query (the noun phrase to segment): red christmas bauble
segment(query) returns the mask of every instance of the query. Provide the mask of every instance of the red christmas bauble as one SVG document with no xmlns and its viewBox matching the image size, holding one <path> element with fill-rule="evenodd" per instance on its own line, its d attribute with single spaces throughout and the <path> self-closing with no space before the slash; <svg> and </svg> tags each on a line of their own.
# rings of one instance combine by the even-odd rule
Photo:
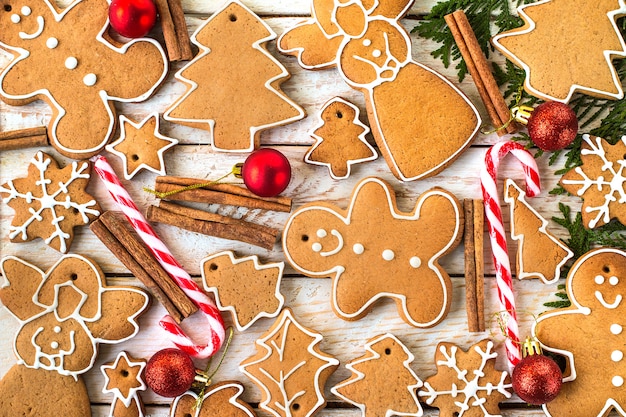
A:
<svg viewBox="0 0 626 417">
<path fill-rule="evenodd" d="M 514 368 L 512 374 L 512 386 L 517 395 L 525 402 L 535 405 L 540 405 L 549 402 L 555 398 L 560 391 L 562 384 L 562 372 L 554 360 L 542 354 L 533 354 L 523 358 Z"/>
<path fill-rule="evenodd" d="M 129 38 L 139 38 L 145 36 L 152 28 L 156 22 L 157 10 L 153 0 L 114 0 L 110 3 L 109 10 L 109 17 L 110 23 L 114 30 L 123 36 Z"/>
<path fill-rule="evenodd" d="M 574 112 L 568 105 L 558 102 L 545 102 L 536 107 L 533 111 L 528 121 L 527 127 L 529 135 L 534 144 L 544 151 L 553 151 L 562 149 L 572 143 L 576 136 L 578 131 L 578 121 Z"/>
<path fill-rule="evenodd" d="M 175 348 L 168 348 L 159 351 L 154 354 L 148 362 L 145 369 L 145 375 L 146 383 L 156 394 L 166 397 L 175 397 L 180 395 L 189 389 L 194 381 L 196 373 L 195 367 L 191 359 L 187 353 Z"/>
<path fill-rule="evenodd" d="M 269 148 L 264 148 L 255 151 L 248 156 L 241 167 L 241 176 L 247 188 L 256 195 L 263 197 L 271 197 L 276 196 L 286 189 L 291 179 L 291 167 L 287 158 L 279 151 Z"/>
</svg>

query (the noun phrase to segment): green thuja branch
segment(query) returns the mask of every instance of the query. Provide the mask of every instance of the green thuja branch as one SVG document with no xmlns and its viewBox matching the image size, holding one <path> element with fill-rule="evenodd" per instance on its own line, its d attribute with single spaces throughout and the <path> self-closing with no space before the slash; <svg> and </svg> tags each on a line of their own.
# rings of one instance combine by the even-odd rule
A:
<svg viewBox="0 0 626 417">
<path fill-rule="evenodd" d="M 551 308 L 563 308 L 568 307 L 572 304 L 565 290 L 565 284 L 560 284 L 557 286 L 558 292 L 554 294 L 560 300 L 549 302 L 542 304 L 546 307 Z"/>
</svg>

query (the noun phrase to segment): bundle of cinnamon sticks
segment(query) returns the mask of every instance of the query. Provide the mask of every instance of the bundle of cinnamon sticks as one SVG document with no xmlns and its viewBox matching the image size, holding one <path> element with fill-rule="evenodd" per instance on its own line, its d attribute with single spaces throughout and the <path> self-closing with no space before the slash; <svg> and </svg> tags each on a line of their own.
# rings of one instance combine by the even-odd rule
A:
<svg viewBox="0 0 626 417">
<path fill-rule="evenodd" d="M 47 128 L 43 126 L 39 127 L 31 128 L 2 132 L 0 132 L 0 151 L 4 151 L 8 150 L 48 146 L 49 144 L 49 140 L 47 134 Z"/>
</svg>

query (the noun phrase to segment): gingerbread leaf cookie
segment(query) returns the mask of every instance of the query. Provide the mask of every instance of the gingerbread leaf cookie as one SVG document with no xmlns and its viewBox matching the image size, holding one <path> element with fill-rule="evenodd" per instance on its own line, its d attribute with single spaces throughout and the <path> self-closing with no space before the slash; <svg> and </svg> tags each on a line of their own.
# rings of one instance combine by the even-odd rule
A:
<svg viewBox="0 0 626 417">
<path fill-rule="evenodd" d="M 499 402 L 511 397 L 511 386 L 507 372 L 501 372 L 495 369 L 497 354 L 494 350 L 493 341 L 483 340 L 464 351 L 451 343 L 443 342 L 438 344 L 435 357 L 438 373 L 424 380 L 424 388 L 419 391 L 419 396 L 429 405 L 439 408 L 441 415 L 455 415 L 459 417 L 494 417 L 499 416 Z"/>
<path fill-rule="evenodd" d="M 144 406 L 138 392 L 146 389 L 146 385 L 143 379 L 143 372 L 146 365 L 146 361 L 142 359 L 135 359 L 129 356 L 127 352 L 123 351 L 119 353 L 114 362 L 104 364 L 100 368 L 105 378 L 103 393 L 114 393 L 114 399 L 111 408 L 110 417 L 124 417 L 129 416 L 144 417 Z"/>
<path fill-rule="evenodd" d="M 352 103 L 340 97 L 335 97 L 323 106 L 320 116 L 321 121 L 311 135 L 317 141 L 307 152 L 304 159 L 309 164 L 327 166 L 330 172 L 331 177 L 335 179 L 345 179 L 350 175 L 352 165 L 373 160 L 378 157 L 378 153 L 367 141 L 365 137 L 371 130 L 359 120 L 359 108 Z"/>
<path fill-rule="evenodd" d="M 506 179 L 505 184 L 505 201 L 510 205 L 511 231 L 511 239 L 518 241 L 517 259 L 517 279 L 538 278 L 545 283 L 555 283 L 560 277 L 562 268 L 566 262 L 574 256 L 572 251 L 563 243 L 547 230 L 548 221 L 529 205 L 525 198 L 526 194 L 512 179 Z"/>
<path fill-rule="evenodd" d="M 105 147 L 108 151 L 118 156 L 122 159 L 124 170 L 124 177 L 128 180 L 132 179 L 141 170 L 145 169 L 160 175 L 166 174 L 163 156 L 165 151 L 171 148 L 178 143 L 178 140 L 164 136 L 159 131 L 159 117 L 157 113 L 153 113 L 137 124 L 124 116 L 120 116 L 120 127 L 121 131 L 120 138 L 114 142 Z"/>
<path fill-rule="evenodd" d="M 225 417 L 256 417 L 256 414 L 250 405 L 239 398 L 245 389 L 242 384 L 236 381 L 226 381 L 208 387 L 205 392 L 201 407 L 196 407 L 198 396 L 195 392 L 189 391 L 175 399 L 170 410 L 170 417 L 212 417 L 216 416 Z"/>
<path fill-rule="evenodd" d="M 61 169 L 53 158 L 42 152 L 37 152 L 29 165 L 27 177 L 12 180 L 0 186 L 0 194 L 3 198 L 3 202 L 16 211 L 9 229 L 9 237 L 12 242 L 25 242 L 41 237 L 47 245 L 63 253 L 69 250 L 74 234 L 73 230 L 75 226 L 88 224 L 100 214 L 100 207 L 93 197 L 85 191 L 89 181 L 91 168 L 88 161 L 74 162 Z"/>
<path fill-rule="evenodd" d="M 277 417 L 308 417 L 325 406 L 324 386 L 328 377 L 332 374 L 339 364 L 338 360 L 322 352 L 319 347 L 322 336 L 300 325 L 294 318 L 290 309 L 285 308 L 275 322 L 262 338 L 256 341 L 257 353 L 241 363 L 240 368 L 262 391 L 262 401 L 258 406 Z"/>
<path fill-rule="evenodd" d="M 352 376 L 331 389 L 334 394 L 360 408 L 363 416 L 421 416 L 423 412 L 417 397 L 417 389 L 422 386 L 422 382 L 413 371 L 410 366 L 415 357 L 394 335 L 385 334 L 376 337 L 367 342 L 365 346 L 367 353 L 363 356 L 354 360 L 347 364 L 346 368 L 353 372 Z"/>
<path fill-rule="evenodd" d="M 626 136 L 622 137 L 615 145 L 611 145 L 604 139 L 584 134 L 581 151 L 582 165 L 572 169 L 563 176 L 559 183 L 567 191 L 582 198 L 583 204 L 581 212 L 583 224 L 587 228 L 592 229 L 606 224 L 612 219 L 616 219 L 626 225 L 626 191 L 624 187 L 626 180 L 623 172 L 626 165 Z"/>
<path fill-rule="evenodd" d="M 187 92 L 166 111 L 164 116 L 166 120 L 210 131 L 212 148 L 219 151 L 238 152 L 251 151 L 259 146 L 261 131 L 303 119 L 306 113 L 281 90 L 280 85 L 291 76 L 284 66 L 267 51 L 266 44 L 277 36 L 267 24 L 239 1 L 235 0 L 229 2 L 201 25 L 191 37 L 192 42 L 200 48 L 200 53 L 176 74 L 176 78 L 187 85 Z"/>
<path fill-rule="evenodd" d="M 458 245 L 462 235 L 463 215 L 457 200 L 451 193 L 439 188 L 430 189 L 420 196 L 412 212 L 398 211 L 394 190 L 381 179 L 370 177 L 359 182 L 353 191 L 349 207 L 345 210 L 325 202 L 307 204 L 296 210 L 288 220 L 283 233 L 283 248 L 288 262 L 298 271 L 310 277 L 332 277 L 331 305 L 336 314 L 344 320 L 357 320 L 365 316 L 377 301 L 388 297 L 395 301 L 400 315 L 408 324 L 417 327 L 432 327 L 443 320 L 450 308 L 452 287 L 449 276 L 438 261 Z"/>
<path fill-rule="evenodd" d="M 624 94 L 619 77 L 612 63 L 613 59 L 626 57 L 626 46 L 616 22 L 619 17 L 626 15 L 626 6 L 623 2 L 614 0 L 602 0 L 591 2 L 580 0 L 542 0 L 518 7 L 518 13 L 524 22 L 524 26 L 496 35 L 493 39 L 493 45 L 514 63 L 526 71 L 525 88 L 530 94 L 547 101 L 568 102 L 574 93 L 579 92 L 599 97 L 613 99 L 621 99 Z"/>
<path fill-rule="evenodd" d="M 568 365 L 561 391 L 555 399 L 542 406 L 546 415 L 554 417 L 574 416 L 607 417 L 613 409 L 622 416 L 626 407 L 626 393 L 624 386 L 626 379 L 626 360 L 624 356 L 624 330 L 626 326 L 626 252 L 611 248 L 599 248 L 582 255 L 573 265 L 566 280 L 566 290 L 572 306 L 554 310 L 540 315 L 531 332 L 540 342 L 544 350 L 558 353 L 566 358 Z"/>
<path fill-rule="evenodd" d="M 279 290 L 284 267 L 284 263 L 261 264 L 256 256 L 236 258 L 233 252 L 225 251 L 210 256 L 204 259 L 201 264 L 202 278 L 205 290 L 214 294 L 218 308 L 223 311 L 227 310 L 232 313 L 234 324 L 239 331 L 244 331 L 262 317 L 276 317 L 284 304 L 284 298 Z M 241 286 L 243 281 L 246 286 Z"/>
<path fill-rule="evenodd" d="M 0 20 L 0 47 L 14 55 L 14 60 L 0 74 L 0 97 L 11 105 L 24 105 L 39 99 L 43 100 L 53 109 L 48 130 L 51 144 L 62 154 L 76 159 L 89 157 L 98 153 L 110 140 L 116 125 L 115 102 L 137 102 L 149 98 L 166 77 L 168 66 L 164 51 L 157 41 L 145 38 L 121 43 L 109 37 L 109 2 L 104 0 L 75 0 L 61 11 L 51 0 L 5 0 Z"/>
</svg>

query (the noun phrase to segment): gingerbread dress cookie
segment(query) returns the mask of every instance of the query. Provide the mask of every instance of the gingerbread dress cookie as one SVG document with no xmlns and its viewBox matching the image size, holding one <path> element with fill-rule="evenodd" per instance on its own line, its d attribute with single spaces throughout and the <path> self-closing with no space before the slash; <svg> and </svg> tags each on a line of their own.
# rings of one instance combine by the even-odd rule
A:
<svg viewBox="0 0 626 417">
<path fill-rule="evenodd" d="M 388 184 L 377 178 L 366 178 L 355 187 L 347 211 L 323 202 L 304 205 L 294 212 L 287 222 L 283 235 L 283 248 L 287 259 L 296 270 L 310 277 L 332 277 L 331 303 L 336 315 L 345 320 L 357 320 L 365 316 L 378 299 L 389 298 L 395 300 L 400 315 L 409 324 L 416 327 L 432 327 L 444 319 L 451 305 L 452 284 L 447 273 L 439 264 L 439 259 L 457 246 L 462 236 L 463 215 L 458 202 L 452 194 L 440 188 L 434 188 L 422 194 L 412 212 L 402 212 L 397 209 L 395 195 Z"/>
<path fill-rule="evenodd" d="M 136 39 L 122 45 L 108 36 L 109 22 L 108 18 L 109 2 L 105 0 L 77 0 L 61 10 L 48 0 L 3 0 L 0 15 L 0 47 L 13 54 L 15 58 L 0 74 L 0 98 L 11 105 L 24 105 L 39 99 L 44 100 L 53 110 L 48 130 L 51 145 L 64 155 L 78 159 L 87 158 L 98 153 L 112 137 L 116 124 L 114 102 L 136 102 L 148 99 L 165 78 L 168 67 L 164 51 L 155 39 Z"/>
<path fill-rule="evenodd" d="M 543 406 L 544 411 L 551 417 L 569 416 L 606 417 L 613 408 L 622 416 L 626 415 L 626 366 L 624 334 L 626 323 L 626 253 L 620 250 L 611 248 L 600 248 L 586 253 L 573 264 L 566 281 L 566 287 L 571 306 L 542 314 L 533 327 L 532 332 L 544 349 L 564 355 L 568 360 L 570 372 L 566 375 L 559 395 L 552 401 Z"/>
<path fill-rule="evenodd" d="M 306 69 L 320 69 L 336 66 L 344 80 L 353 88 L 362 92 L 365 98 L 370 127 L 377 144 L 394 175 L 403 182 L 435 175 L 455 160 L 470 143 L 479 130 L 481 120 L 477 110 L 462 92 L 442 76 L 431 69 L 411 59 L 411 39 L 398 21 L 408 12 L 413 0 L 392 0 L 368 1 L 312 0 L 312 17 L 284 33 L 279 39 L 278 46 L 282 53 L 296 56 L 300 65 Z"/>
</svg>

